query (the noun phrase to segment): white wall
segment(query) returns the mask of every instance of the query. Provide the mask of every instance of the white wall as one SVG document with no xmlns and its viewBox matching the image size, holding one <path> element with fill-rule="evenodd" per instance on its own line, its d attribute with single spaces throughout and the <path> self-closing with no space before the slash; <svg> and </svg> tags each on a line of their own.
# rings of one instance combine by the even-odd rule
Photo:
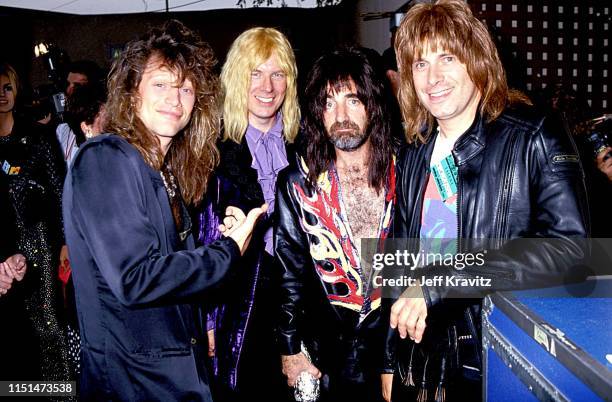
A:
<svg viewBox="0 0 612 402">
<path fill-rule="evenodd" d="M 408 0 L 358 0 L 357 4 L 358 32 L 358 43 L 362 46 L 374 49 L 381 53 L 390 46 L 389 18 L 378 19 L 368 21 L 364 21 L 360 14 L 372 12 L 394 12 L 399 8 L 408 2 Z"/>
<path fill-rule="evenodd" d="M 364 21 L 361 15 L 365 13 L 378 12 L 396 12 L 399 8 L 411 3 L 429 3 L 434 0 L 357 0 L 357 12 L 358 40 L 360 45 L 366 47 L 374 49 L 381 53 L 390 46 L 390 18 L 386 18 Z"/>
</svg>

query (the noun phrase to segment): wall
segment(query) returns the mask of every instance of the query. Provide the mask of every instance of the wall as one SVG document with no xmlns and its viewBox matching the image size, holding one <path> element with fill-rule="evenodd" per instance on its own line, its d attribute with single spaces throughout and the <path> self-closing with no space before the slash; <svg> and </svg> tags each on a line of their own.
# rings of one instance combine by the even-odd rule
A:
<svg viewBox="0 0 612 402">
<path fill-rule="evenodd" d="M 204 39 L 210 42 L 221 62 L 232 41 L 243 30 L 256 25 L 275 26 L 286 32 L 296 50 L 300 71 L 300 78 L 304 78 L 313 59 L 323 51 L 339 43 L 354 42 L 374 49 L 381 53 L 389 46 L 389 17 L 365 22 L 361 15 L 372 12 L 392 12 L 404 7 L 410 2 L 403 0 L 344 0 L 340 6 L 320 9 L 269 9 L 221 10 L 205 12 L 103 16 L 73 16 L 62 14 L 17 11 L 0 7 L 0 35 L 3 39 L 1 59 L 11 61 L 35 86 L 46 80 L 45 71 L 40 61 L 33 58 L 32 50 L 34 42 L 41 40 L 54 41 L 68 52 L 73 60 L 84 58 L 92 59 L 104 66 L 109 66 L 109 48 L 113 45 L 120 45 L 144 33 L 149 26 L 158 24 L 168 18 L 178 18 L 201 32 Z M 575 90 L 579 97 L 589 104 L 593 115 L 609 112 L 610 104 L 608 93 L 611 83 L 609 63 L 610 45 L 611 6 L 598 0 L 470 0 L 470 4 L 476 15 L 485 21 L 497 40 L 511 85 L 537 95 L 555 85 L 562 85 Z"/>
<path fill-rule="evenodd" d="M 561 1 L 539 0 L 471 0 L 470 4 L 474 13 L 484 20 L 495 34 L 499 48 L 504 50 L 508 56 L 506 67 L 515 84 L 533 94 L 549 94 L 554 86 L 573 90 L 578 98 L 583 99 L 590 107 L 592 115 L 598 115 L 609 111 L 611 106 L 608 90 L 612 84 L 609 65 L 610 51 L 610 32 L 612 4 L 596 0 L 571 0 Z"/>
<path fill-rule="evenodd" d="M 608 90 L 612 84 L 609 64 L 612 17 L 612 5 L 598 0 L 469 0 L 469 4 L 476 15 L 486 23 L 496 40 L 511 86 L 524 90 L 536 98 L 550 97 L 553 87 L 571 90 L 577 98 L 590 108 L 590 115 L 609 113 L 611 105 Z M 382 52 L 390 46 L 389 17 L 364 22 L 362 17 L 365 13 L 380 12 L 392 12 L 405 7 L 411 2 L 407 0 L 359 0 L 357 4 L 357 32 L 359 44 Z"/>
<path fill-rule="evenodd" d="M 0 37 L 4 37 L 0 59 L 14 64 L 22 76 L 28 77 L 33 87 L 47 81 L 45 69 L 40 59 L 34 59 L 33 49 L 34 43 L 42 40 L 54 43 L 67 52 L 72 60 L 90 59 L 107 68 L 111 65 L 110 47 L 121 45 L 144 34 L 149 27 L 157 25 L 170 18 L 179 19 L 193 29 L 199 31 L 205 41 L 209 42 L 221 64 L 232 42 L 242 31 L 255 26 L 268 26 L 277 28 L 287 35 L 295 50 L 301 79 L 305 76 L 314 58 L 319 56 L 323 51 L 340 43 L 353 41 L 355 37 L 355 6 L 353 2 L 347 1 L 338 6 L 315 9 L 295 8 L 214 10 L 203 12 L 132 14 L 125 15 L 81 16 L 10 9 L 0 7 Z"/>
<path fill-rule="evenodd" d="M 388 17 L 366 21 L 364 21 L 362 15 L 366 13 L 387 12 L 394 12 L 406 4 L 408 0 L 359 0 L 357 3 L 357 19 L 358 17 L 357 27 L 358 43 L 362 46 L 374 49 L 381 53 L 390 46 L 390 26 Z"/>
</svg>

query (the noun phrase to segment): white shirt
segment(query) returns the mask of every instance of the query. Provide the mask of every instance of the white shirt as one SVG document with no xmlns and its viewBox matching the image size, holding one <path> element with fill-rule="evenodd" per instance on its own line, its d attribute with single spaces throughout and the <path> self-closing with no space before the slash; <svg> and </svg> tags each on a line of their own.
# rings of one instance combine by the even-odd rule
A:
<svg viewBox="0 0 612 402">
<path fill-rule="evenodd" d="M 61 146 L 68 169 L 70 168 L 73 160 L 78 150 L 78 147 L 76 143 L 76 136 L 66 122 L 57 126 L 56 135 Z"/>
</svg>

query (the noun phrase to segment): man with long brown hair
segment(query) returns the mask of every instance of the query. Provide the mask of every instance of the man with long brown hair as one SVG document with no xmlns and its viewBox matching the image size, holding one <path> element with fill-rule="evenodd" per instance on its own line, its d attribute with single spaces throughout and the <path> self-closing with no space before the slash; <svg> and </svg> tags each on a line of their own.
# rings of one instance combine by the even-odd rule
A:
<svg viewBox="0 0 612 402">
<path fill-rule="evenodd" d="M 385 102 L 383 80 L 366 54 L 358 49 L 348 48 L 330 52 L 316 61 L 308 77 L 305 92 L 306 100 L 303 140 L 306 145 L 296 165 L 282 171 L 279 176 L 277 196 L 276 254 L 282 270 L 281 287 L 281 315 L 279 321 L 279 332 L 283 371 L 289 386 L 293 387 L 304 372 L 321 379 L 321 401 L 380 401 L 380 386 L 382 339 L 387 327 L 380 312 L 381 296 L 380 290 L 371 285 L 372 275 L 369 265 L 361 263 L 364 239 L 386 237 L 389 232 L 394 203 L 395 180 L 391 131 Z M 303 351 L 302 343 L 310 354 L 311 362 Z"/>
<path fill-rule="evenodd" d="M 409 345 L 407 356 L 400 371 L 404 385 L 415 386 L 420 401 L 435 395 L 436 400 L 451 399 L 475 400 L 480 398 L 480 378 L 479 303 L 467 298 L 498 289 L 515 289 L 527 286 L 551 286 L 562 282 L 571 268 L 582 258 L 582 249 L 573 239 L 587 236 L 586 205 L 582 172 L 577 153 L 568 135 L 558 122 L 539 116 L 529 106 L 525 96 L 508 88 L 504 69 L 486 26 L 474 16 L 465 1 L 442 0 L 431 4 L 419 4 L 410 9 L 398 29 L 395 45 L 400 75 L 399 99 L 409 145 L 397 159 L 397 206 L 394 221 L 394 238 L 420 239 L 420 247 L 430 239 L 451 241 L 451 255 L 458 255 L 493 239 L 500 248 L 488 253 L 484 268 L 477 270 L 467 266 L 432 264 L 421 266 L 416 277 L 431 272 L 446 278 L 478 279 L 478 275 L 486 277 L 492 285 L 449 287 L 430 281 L 410 288 L 391 308 L 390 326 L 397 329 L 401 338 L 411 337 L 399 345 Z M 555 248 L 546 242 L 525 242 L 517 254 L 516 240 L 527 237 L 556 238 Z M 389 377 L 383 387 L 386 400 L 391 398 L 391 382 Z"/>
<path fill-rule="evenodd" d="M 144 38 L 128 44 L 121 58 L 114 63 L 109 79 L 108 128 L 113 133 L 100 136 L 83 145 L 75 159 L 64 192 L 64 216 L 73 272 L 82 342 L 82 372 L 81 397 L 85 400 L 212 400 L 205 372 L 206 338 L 197 302 L 209 288 L 217 285 L 246 248 L 254 223 L 266 207 L 252 209 L 247 217 L 237 208 L 229 207 L 221 230 L 226 237 L 204 247 L 194 248 L 190 219 L 183 203 L 197 203 L 205 192 L 208 177 L 218 158 L 215 142 L 219 129 L 218 86 L 213 70 L 215 62 L 211 49 L 180 22 L 171 21 L 160 29 L 154 29 Z"/>
</svg>

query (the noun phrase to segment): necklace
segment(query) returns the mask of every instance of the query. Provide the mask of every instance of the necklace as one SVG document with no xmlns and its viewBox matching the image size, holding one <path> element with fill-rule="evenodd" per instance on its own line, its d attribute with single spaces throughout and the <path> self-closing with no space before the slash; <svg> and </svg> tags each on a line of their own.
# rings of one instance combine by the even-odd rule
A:
<svg viewBox="0 0 612 402">
<path fill-rule="evenodd" d="M 170 169 L 167 165 L 164 165 L 160 173 L 163 183 L 170 198 L 175 198 L 178 188 L 177 183 L 176 185 L 176 180 Z"/>
<path fill-rule="evenodd" d="M 191 225 L 189 217 L 183 214 L 184 207 L 178 189 L 177 181 L 175 177 L 172 173 L 168 165 L 164 165 L 160 171 L 160 175 L 169 198 L 170 205 L 174 222 L 180 238 L 183 242 L 187 237 L 191 230 Z"/>
</svg>

